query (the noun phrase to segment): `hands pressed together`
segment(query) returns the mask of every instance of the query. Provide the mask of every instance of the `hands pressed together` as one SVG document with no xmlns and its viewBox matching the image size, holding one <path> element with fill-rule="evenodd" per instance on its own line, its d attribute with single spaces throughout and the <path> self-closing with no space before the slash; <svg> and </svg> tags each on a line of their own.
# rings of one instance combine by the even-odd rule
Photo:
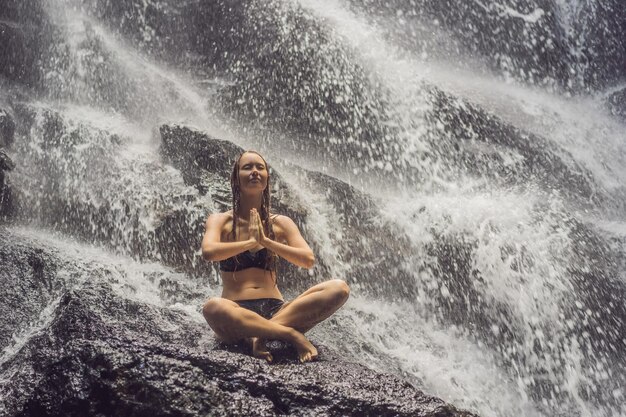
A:
<svg viewBox="0 0 626 417">
<path fill-rule="evenodd" d="M 267 239 L 264 233 L 263 224 L 259 214 L 257 210 L 254 207 L 250 212 L 250 218 L 248 226 L 249 239 L 257 241 L 256 242 L 264 247 Z"/>
</svg>

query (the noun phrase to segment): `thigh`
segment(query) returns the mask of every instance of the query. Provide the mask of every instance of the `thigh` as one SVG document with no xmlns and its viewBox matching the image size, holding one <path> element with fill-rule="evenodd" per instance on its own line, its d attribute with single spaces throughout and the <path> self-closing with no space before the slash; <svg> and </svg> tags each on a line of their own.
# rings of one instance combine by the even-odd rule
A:
<svg viewBox="0 0 626 417">
<path fill-rule="evenodd" d="M 329 289 L 333 284 L 337 280 L 330 280 L 315 285 L 311 287 L 302 293 L 292 300 L 284 304 L 283 308 L 290 304 L 302 299 L 312 294 Z"/>
<path fill-rule="evenodd" d="M 216 297 L 208 300 L 203 307 L 203 314 L 207 322 L 216 335 L 217 340 L 226 343 L 234 343 L 243 339 L 238 335 L 236 322 L 242 308 L 236 302 L 224 298 Z"/>
<path fill-rule="evenodd" d="M 270 319 L 283 325 L 294 328 L 303 333 L 309 330 L 317 324 L 332 315 L 345 301 L 349 292 L 347 285 L 343 281 L 337 280 L 330 280 L 313 286 L 292 300 L 284 304 L 280 310 Z"/>
</svg>

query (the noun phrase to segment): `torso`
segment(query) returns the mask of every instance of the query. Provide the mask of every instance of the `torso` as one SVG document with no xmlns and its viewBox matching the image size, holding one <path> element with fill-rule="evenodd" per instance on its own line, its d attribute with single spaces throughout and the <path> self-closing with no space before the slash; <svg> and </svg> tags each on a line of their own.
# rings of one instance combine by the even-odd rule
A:
<svg viewBox="0 0 626 417">
<path fill-rule="evenodd" d="M 248 268 L 233 272 L 221 271 L 221 276 L 223 283 L 222 297 L 232 300 L 243 300 L 263 298 L 270 298 L 283 299 L 282 295 L 279 290 L 276 284 L 276 272 L 257 268 Z M 232 212 L 224 213 L 225 221 L 221 233 L 221 241 L 226 242 L 232 241 Z M 249 239 L 247 228 L 248 222 L 242 218 L 238 218 L 238 226 L 237 241 L 243 241 Z M 284 233 L 278 222 L 274 217 L 273 228 L 276 241 L 284 243 Z M 263 248 L 260 244 L 249 251 L 255 253 Z"/>
</svg>

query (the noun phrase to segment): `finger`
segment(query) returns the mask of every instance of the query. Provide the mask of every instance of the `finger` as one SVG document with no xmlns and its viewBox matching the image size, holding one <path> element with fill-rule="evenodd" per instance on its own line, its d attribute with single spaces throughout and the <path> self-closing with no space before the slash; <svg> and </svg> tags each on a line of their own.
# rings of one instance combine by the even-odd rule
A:
<svg viewBox="0 0 626 417">
<path fill-rule="evenodd" d="M 258 221 L 259 228 L 261 235 L 264 235 L 264 229 L 262 220 L 260 216 L 257 213 Z"/>
</svg>

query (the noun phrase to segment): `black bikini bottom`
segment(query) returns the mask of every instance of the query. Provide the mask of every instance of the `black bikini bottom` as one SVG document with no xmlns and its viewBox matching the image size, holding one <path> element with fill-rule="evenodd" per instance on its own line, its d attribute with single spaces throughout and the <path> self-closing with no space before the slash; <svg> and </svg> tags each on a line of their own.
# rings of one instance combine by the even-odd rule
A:
<svg viewBox="0 0 626 417">
<path fill-rule="evenodd" d="M 260 299 L 240 300 L 234 300 L 239 306 L 254 312 L 258 314 L 268 320 L 274 316 L 280 309 L 283 306 L 284 302 L 283 300 L 272 298 L 258 298 Z"/>
</svg>

